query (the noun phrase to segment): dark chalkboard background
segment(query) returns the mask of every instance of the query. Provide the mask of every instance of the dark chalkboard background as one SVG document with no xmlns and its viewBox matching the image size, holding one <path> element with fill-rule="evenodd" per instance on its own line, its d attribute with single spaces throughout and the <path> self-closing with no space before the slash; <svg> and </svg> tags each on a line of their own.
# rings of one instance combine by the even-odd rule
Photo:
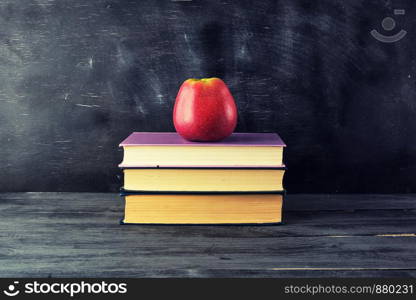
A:
<svg viewBox="0 0 416 300">
<path fill-rule="evenodd" d="M 415 1 L 324 0 L 248 1 L 34 0 L 0 0 L 0 191 L 115 191 L 120 187 L 117 165 L 122 159 L 122 152 L 116 145 L 132 131 L 173 131 L 171 113 L 178 88 L 186 78 L 216 76 L 223 78 L 235 96 L 239 111 L 238 132 L 278 132 L 287 143 L 286 162 L 289 168 L 285 181 L 288 192 L 416 192 L 416 62 Z M 369 33 L 372 28 L 389 35 L 403 29 L 409 32 L 404 39 L 390 45 L 375 40 Z M 387 15 L 394 18 L 398 26 L 390 33 L 382 29 L 381 22 Z M 392 11 L 397 8 L 405 9 L 407 14 L 395 16 Z"/>
</svg>

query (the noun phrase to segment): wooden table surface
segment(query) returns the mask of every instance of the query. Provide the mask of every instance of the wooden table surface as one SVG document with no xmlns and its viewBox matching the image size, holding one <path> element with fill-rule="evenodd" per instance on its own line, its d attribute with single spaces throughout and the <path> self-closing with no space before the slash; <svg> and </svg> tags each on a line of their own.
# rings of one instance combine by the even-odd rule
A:
<svg viewBox="0 0 416 300">
<path fill-rule="evenodd" d="M 290 195 L 286 197 L 284 217 L 285 225 L 273 226 L 119 226 L 123 204 L 118 194 L 82 193 L 0 193 L 0 277 L 256 277 L 416 277 L 416 195 Z"/>
</svg>

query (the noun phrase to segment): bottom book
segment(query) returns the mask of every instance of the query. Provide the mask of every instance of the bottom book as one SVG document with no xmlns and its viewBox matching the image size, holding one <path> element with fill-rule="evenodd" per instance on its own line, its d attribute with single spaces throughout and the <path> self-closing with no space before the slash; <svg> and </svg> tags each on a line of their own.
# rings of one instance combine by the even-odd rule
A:
<svg viewBox="0 0 416 300">
<path fill-rule="evenodd" d="M 283 194 L 128 194 L 123 197 L 125 197 L 125 215 L 122 224 L 259 224 L 282 223 L 282 216 Z"/>
</svg>

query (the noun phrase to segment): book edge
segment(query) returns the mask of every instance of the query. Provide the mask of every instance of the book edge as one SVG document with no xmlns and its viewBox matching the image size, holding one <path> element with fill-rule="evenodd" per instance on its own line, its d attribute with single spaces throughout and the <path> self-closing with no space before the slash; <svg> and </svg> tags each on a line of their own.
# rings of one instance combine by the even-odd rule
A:
<svg viewBox="0 0 416 300">
<path fill-rule="evenodd" d="M 251 146 L 258 147 L 287 147 L 286 143 L 282 139 L 278 133 L 274 132 L 252 133 L 247 133 L 235 132 L 238 134 L 272 134 L 276 135 L 281 142 L 280 144 L 231 144 L 225 144 L 220 141 L 218 142 L 190 142 L 187 144 L 133 144 L 125 142 L 134 134 L 140 133 L 141 134 L 173 134 L 177 135 L 177 132 L 132 132 L 129 136 L 124 139 L 119 145 L 119 147 L 130 146 L 144 146 L 142 145 L 149 146 L 192 146 L 197 145 L 206 147 L 213 146 L 223 145 L 225 147 Z"/>
<path fill-rule="evenodd" d="M 234 169 L 253 170 L 251 169 L 262 170 L 266 169 L 275 170 L 287 170 L 287 169 L 286 165 L 274 166 L 225 166 L 221 165 L 217 166 L 195 166 L 191 165 L 187 166 L 159 166 L 133 165 L 125 165 L 119 164 L 118 167 L 123 170 L 124 169 Z"/>
<path fill-rule="evenodd" d="M 286 190 L 268 191 L 143 191 L 131 190 L 127 190 L 122 187 L 120 189 L 120 196 L 125 197 L 123 196 L 134 195 L 184 195 L 188 194 L 207 195 L 219 195 L 224 194 L 222 195 L 239 194 L 276 194 L 286 196 Z"/>
<path fill-rule="evenodd" d="M 120 225 L 124 225 L 129 226 L 133 225 L 150 226 L 268 226 L 283 225 L 284 223 L 283 221 L 279 222 L 256 223 L 128 223 L 124 222 L 124 218 L 120 220 Z"/>
</svg>

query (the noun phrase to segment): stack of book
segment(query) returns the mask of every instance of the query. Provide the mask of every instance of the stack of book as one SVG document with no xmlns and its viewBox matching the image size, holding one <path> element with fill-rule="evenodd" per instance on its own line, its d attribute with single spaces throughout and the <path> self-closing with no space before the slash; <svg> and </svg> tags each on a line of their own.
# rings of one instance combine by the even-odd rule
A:
<svg viewBox="0 0 416 300">
<path fill-rule="evenodd" d="M 256 224 L 281 223 L 284 191 L 283 186 L 283 177 L 285 170 L 283 163 L 283 149 L 285 145 L 277 134 L 269 133 L 235 133 L 221 142 L 209 143 L 188 142 L 175 133 L 146 133 L 134 132 L 120 144 L 124 151 L 124 157 L 120 166 L 124 174 L 124 186 L 121 194 L 125 200 L 125 213 L 122 224 Z"/>
</svg>

